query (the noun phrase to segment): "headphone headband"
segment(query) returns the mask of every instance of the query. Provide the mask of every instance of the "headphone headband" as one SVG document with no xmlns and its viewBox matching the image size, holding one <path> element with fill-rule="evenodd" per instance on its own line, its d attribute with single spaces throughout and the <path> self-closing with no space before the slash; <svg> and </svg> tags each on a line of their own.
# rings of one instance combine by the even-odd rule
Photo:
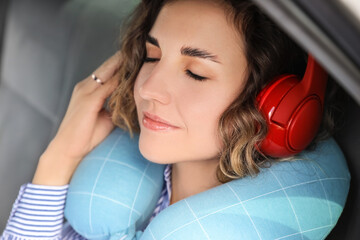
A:
<svg viewBox="0 0 360 240">
<path fill-rule="evenodd" d="M 313 56 L 309 54 L 308 56 L 308 60 L 306 70 L 303 78 L 300 84 L 304 86 L 305 92 L 307 92 L 310 96 L 310 94 L 314 94 L 318 95 L 321 100 L 322 104 L 324 102 L 324 98 L 326 87 L 327 80 L 328 76 L 326 72 L 315 60 Z"/>
</svg>

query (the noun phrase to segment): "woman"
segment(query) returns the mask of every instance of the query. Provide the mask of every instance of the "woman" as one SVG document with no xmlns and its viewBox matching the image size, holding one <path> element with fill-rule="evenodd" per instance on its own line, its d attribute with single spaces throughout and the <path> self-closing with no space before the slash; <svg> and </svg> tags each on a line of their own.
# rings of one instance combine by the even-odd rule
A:
<svg viewBox="0 0 360 240">
<path fill-rule="evenodd" d="M 256 96 L 273 77 L 287 72 L 296 73 L 303 71 L 305 58 L 302 51 L 289 39 L 249 1 L 227 0 L 172 0 L 165 1 L 143 0 L 133 14 L 122 42 L 121 54 L 117 53 L 96 70 L 93 74 L 76 85 L 66 114 L 55 137 L 40 158 L 32 183 L 22 187 L 2 239 L 18 237 L 25 239 L 37 236 L 59 239 L 82 239 L 68 224 L 63 226 L 63 207 L 68 184 L 79 162 L 117 126 L 127 129 L 131 132 L 140 132 L 139 147 L 143 156 L 154 163 L 168 164 L 165 175 L 171 174 L 171 178 L 166 178 L 169 187 L 164 189 L 165 198 L 161 198 L 153 215 L 157 214 L 164 208 L 185 198 L 209 189 L 233 179 L 256 173 L 269 160 L 257 150 L 257 146 L 267 133 L 266 122 L 256 107 Z M 17 209 L 17 204 L 22 202 L 25 193 L 28 199 L 36 199 L 35 192 L 47 195 L 40 203 L 40 212 L 53 207 L 47 199 L 51 198 L 59 210 L 53 219 L 35 219 Z M 108 105 L 110 112 L 102 108 L 105 100 L 111 95 Z M 295 69 L 299 62 L 301 70 Z"/>
</svg>

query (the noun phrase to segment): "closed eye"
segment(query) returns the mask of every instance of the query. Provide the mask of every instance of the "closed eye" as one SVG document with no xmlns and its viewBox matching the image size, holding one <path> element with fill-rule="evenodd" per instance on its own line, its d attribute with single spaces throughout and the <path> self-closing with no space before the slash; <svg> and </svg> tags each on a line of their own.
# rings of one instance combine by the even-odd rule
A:
<svg viewBox="0 0 360 240">
<path fill-rule="evenodd" d="M 198 81 L 204 81 L 208 79 L 209 78 L 205 77 L 192 73 L 190 70 L 186 70 L 186 75 L 187 75 L 192 78 Z M 153 63 L 161 60 L 158 58 L 153 58 L 145 57 L 143 61 L 145 62 L 143 63 Z"/>
<path fill-rule="evenodd" d="M 208 79 L 209 78 L 205 77 L 192 73 L 190 70 L 186 70 L 186 74 L 190 77 L 198 81 L 204 81 Z"/>
<path fill-rule="evenodd" d="M 146 63 L 150 62 L 150 63 L 159 61 L 161 59 L 155 58 L 150 58 L 146 57 L 146 59 L 145 57 L 143 61 Z"/>
</svg>

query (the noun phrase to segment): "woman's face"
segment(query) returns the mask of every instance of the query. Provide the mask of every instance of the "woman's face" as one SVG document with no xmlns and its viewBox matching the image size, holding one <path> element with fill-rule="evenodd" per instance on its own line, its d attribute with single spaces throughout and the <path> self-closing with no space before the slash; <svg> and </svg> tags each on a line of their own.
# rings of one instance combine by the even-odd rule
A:
<svg viewBox="0 0 360 240">
<path fill-rule="evenodd" d="M 159 14 L 156 21 L 149 34 L 146 44 L 147 58 L 137 77 L 134 88 L 134 93 L 140 128 L 139 148 L 143 156 L 151 161 L 164 164 L 186 161 L 217 160 L 222 146 L 218 132 L 218 124 L 220 117 L 224 111 L 241 92 L 246 74 L 246 61 L 242 48 L 242 43 L 237 31 L 227 19 L 223 8 L 209 1 L 182 0 L 165 5 Z"/>
</svg>

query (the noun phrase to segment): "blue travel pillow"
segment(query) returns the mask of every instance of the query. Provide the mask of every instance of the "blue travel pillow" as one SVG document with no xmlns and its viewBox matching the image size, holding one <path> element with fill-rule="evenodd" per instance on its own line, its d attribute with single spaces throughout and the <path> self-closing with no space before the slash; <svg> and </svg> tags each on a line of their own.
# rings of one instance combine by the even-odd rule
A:
<svg viewBox="0 0 360 240">
<path fill-rule="evenodd" d="M 296 161 L 275 163 L 269 168 L 263 168 L 258 176 L 238 179 L 184 199 L 166 208 L 148 224 L 149 220 L 159 198 L 164 183 L 163 174 L 165 166 L 149 162 L 142 157 L 138 149 L 138 135 L 131 139 L 127 132 L 116 128 L 107 138 L 85 157 L 75 172 L 69 187 L 65 209 L 65 217 L 76 231 L 88 239 L 165 240 L 195 240 L 210 239 L 214 240 L 265 239 L 324 239 L 337 222 L 345 204 L 349 188 L 350 176 L 343 154 L 334 140 L 330 139 L 320 143 L 314 151 L 301 153 Z"/>
</svg>

